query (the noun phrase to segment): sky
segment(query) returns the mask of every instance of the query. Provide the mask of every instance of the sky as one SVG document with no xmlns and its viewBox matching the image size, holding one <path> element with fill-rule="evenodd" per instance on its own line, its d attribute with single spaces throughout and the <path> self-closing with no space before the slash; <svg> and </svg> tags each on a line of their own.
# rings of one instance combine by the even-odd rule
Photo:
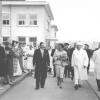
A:
<svg viewBox="0 0 100 100">
<path fill-rule="evenodd" d="M 49 2 L 55 19 L 52 23 L 57 25 L 59 30 L 57 34 L 57 37 L 59 41 L 81 41 L 79 40 L 84 41 L 99 41 L 100 39 L 99 35 L 100 33 L 100 0 L 45 0 Z"/>
</svg>

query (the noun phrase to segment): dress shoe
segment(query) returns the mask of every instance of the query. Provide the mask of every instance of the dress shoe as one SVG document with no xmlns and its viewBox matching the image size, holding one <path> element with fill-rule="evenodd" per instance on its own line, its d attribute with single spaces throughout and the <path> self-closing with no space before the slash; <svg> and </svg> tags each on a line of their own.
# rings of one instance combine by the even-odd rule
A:
<svg viewBox="0 0 100 100">
<path fill-rule="evenodd" d="M 43 88 L 45 87 L 40 87 Z"/>
<path fill-rule="evenodd" d="M 36 90 L 40 89 L 36 87 L 35 90 Z"/>
<path fill-rule="evenodd" d="M 74 86 L 75 90 L 78 90 L 78 85 L 76 85 Z"/>
<path fill-rule="evenodd" d="M 41 88 L 44 88 L 44 86 L 41 86 Z"/>
<path fill-rule="evenodd" d="M 58 87 L 62 89 L 62 86 L 61 85 Z"/>
</svg>

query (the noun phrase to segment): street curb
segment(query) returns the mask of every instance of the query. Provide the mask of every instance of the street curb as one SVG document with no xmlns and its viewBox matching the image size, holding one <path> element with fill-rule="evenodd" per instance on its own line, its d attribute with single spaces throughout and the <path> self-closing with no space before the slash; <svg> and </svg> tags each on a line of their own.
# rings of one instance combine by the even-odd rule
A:
<svg viewBox="0 0 100 100">
<path fill-rule="evenodd" d="M 27 73 L 21 77 L 14 82 L 14 85 L 9 86 L 4 92 L 0 94 L 0 96 L 1 98 L 4 94 L 5 96 L 5 92 L 6 93 L 13 88 L 23 80 L 30 74 L 28 73 Z"/>
<path fill-rule="evenodd" d="M 100 97 L 97 92 L 93 87 L 89 81 L 86 81 L 87 83 L 94 93 L 98 98 L 98 100 L 100 100 Z"/>
</svg>

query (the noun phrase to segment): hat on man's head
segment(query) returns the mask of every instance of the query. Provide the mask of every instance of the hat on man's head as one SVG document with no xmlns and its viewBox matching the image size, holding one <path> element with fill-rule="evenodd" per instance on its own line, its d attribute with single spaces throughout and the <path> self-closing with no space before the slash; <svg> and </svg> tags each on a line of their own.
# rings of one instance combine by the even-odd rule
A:
<svg viewBox="0 0 100 100">
<path fill-rule="evenodd" d="M 84 46 L 83 45 L 83 43 L 81 42 L 77 42 L 76 45 Z"/>
</svg>

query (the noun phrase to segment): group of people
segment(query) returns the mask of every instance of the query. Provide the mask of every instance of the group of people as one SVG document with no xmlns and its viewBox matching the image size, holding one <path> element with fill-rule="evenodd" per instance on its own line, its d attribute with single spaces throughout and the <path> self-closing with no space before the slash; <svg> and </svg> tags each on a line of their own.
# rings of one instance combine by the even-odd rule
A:
<svg viewBox="0 0 100 100">
<path fill-rule="evenodd" d="M 35 68 L 36 87 L 36 89 L 43 88 L 44 88 L 45 82 L 47 75 L 47 73 L 48 71 L 52 73 L 53 70 L 53 77 L 57 77 L 57 85 L 61 88 L 62 88 L 63 80 L 64 82 L 63 78 L 66 77 L 68 77 L 75 80 L 75 87 L 73 88 L 78 89 L 78 87 L 81 87 L 81 85 L 79 81 L 82 80 L 87 80 L 87 71 L 89 70 L 87 70 L 89 66 L 89 57 L 91 57 L 92 51 L 87 48 L 85 48 L 87 50 L 84 50 L 83 45 L 78 43 L 73 46 L 75 47 L 70 47 L 69 49 L 69 44 L 67 43 L 63 43 L 65 44 L 60 43 L 56 44 L 55 49 L 46 48 L 45 44 L 42 42 L 41 41 L 39 48 L 36 50 L 35 50 L 33 58 L 33 65 Z M 87 47 L 87 45 L 85 46 Z"/>
<path fill-rule="evenodd" d="M 60 43 L 56 44 L 55 49 L 51 49 L 51 52 L 49 47 L 47 50 L 43 42 L 40 43 L 40 48 L 37 49 L 34 54 L 33 59 L 33 66 L 35 66 L 35 71 L 36 85 L 36 89 L 43 88 L 44 88 L 48 70 L 52 73 L 53 70 L 53 77 L 56 77 L 57 79 L 57 85 L 61 88 L 62 88 L 64 79 L 65 76 L 65 78 L 67 77 L 72 79 L 73 81 L 74 79 L 74 86 L 75 90 L 77 90 L 83 86 L 84 81 L 88 80 L 89 70 L 90 66 L 90 60 L 92 59 L 94 62 L 96 75 L 96 79 L 98 88 L 98 91 L 100 91 L 100 62 L 99 64 L 100 56 L 100 46 L 94 50 L 90 49 L 88 44 L 84 44 L 80 42 L 76 43 L 75 43 L 73 47 L 68 44 L 69 43 L 63 43 L 65 44 Z"/>
<path fill-rule="evenodd" d="M 33 65 L 32 61 L 34 52 L 34 48 L 30 45 L 26 45 L 25 43 L 20 43 L 16 41 L 12 41 L 12 43 L 8 42 L 6 42 L 2 45 L 0 45 L 0 89 L 3 89 L 3 85 L 6 84 L 13 85 L 15 80 L 15 79 L 16 76 L 20 76 L 24 74 L 23 73 L 31 72 L 32 74 L 33 69 Z"/>
<path fill-rule="evenodd" d="M 96 80 L 98 88 L 98 91 L 100 91 L 100 61 L 99 63 L 100 57 L 100 44 L 99 47 L 95 50 L 93 50 L 89 49 L 89 45 L 88 44 L 84 44 L 80 42 L 75 43 L 74 46 L 69 45 L 71 44 L 65 43 L 58 43 L 56 44 L 54 49 L 53 49 L 50 47 L 46 47 L 45 43 L 43 42 L 40 43 L 38 48 L 36 49 L 34 49 L 31 45 L 27 45 L 24 43 L 18 43 L 17 41 L 13 41 L 12 44 L 7 42 L 5 45 L 6 46 L 0 46 L 0 75 L 2 81 L 2 78 L 4 83 L 6 79 L 6 81 L 7 83 L 11 85 L 12 85 L 14 80 L 13 79 L 14 76 L 19 76 L 26 72 L 33 73 L 34 71 L 34 77 L 36 80 L 36 90 L 40 89 L 40 87 L 43 88 L 45 87 L 45 83 L 47 76 L 48 71 L 49 73 L 53 74 L 53 77 L 56 77 L 57 81 L 57 84 L 61 89 L 63 86 L 64 77 L 65 78 L 67 77 L 74 81 L 74 86 L 75 90 L 77 90 L 82 87 L 84 80 L 88 80 L 89 69 L 91 65 L 90 64 L 90 60 L 91 58 L 94 62 L 96 75 Z"/>
<path fill-rule="evenodd" d="M 82 82 L 82 80 L 86 80 L 88 79 L 87 75 L 89 71 L 89 59 L 92 57 L 93 51 L 89 49 L 89 46 L 87 44 L 83 45 L 80 41 L 79 43 L 75 43 L 73 47 L 70 47 L 68 43 L 61 44 L 61 43 L 57 45 L 55 49 L 53 50 L 52 51 L 51 55 L 53 58 L 54 71 L 55 69 L 54 74 L 54 78 L 56 75 L 57 79 L 57 85 L 61 88 L 62 88 L 63 78 L 66 77 L 71 78 L 72 80 L 74 79 L 75 86 L 73 87 L 77 90 L 80 86 L 81 88 Z"/>
</svg>

